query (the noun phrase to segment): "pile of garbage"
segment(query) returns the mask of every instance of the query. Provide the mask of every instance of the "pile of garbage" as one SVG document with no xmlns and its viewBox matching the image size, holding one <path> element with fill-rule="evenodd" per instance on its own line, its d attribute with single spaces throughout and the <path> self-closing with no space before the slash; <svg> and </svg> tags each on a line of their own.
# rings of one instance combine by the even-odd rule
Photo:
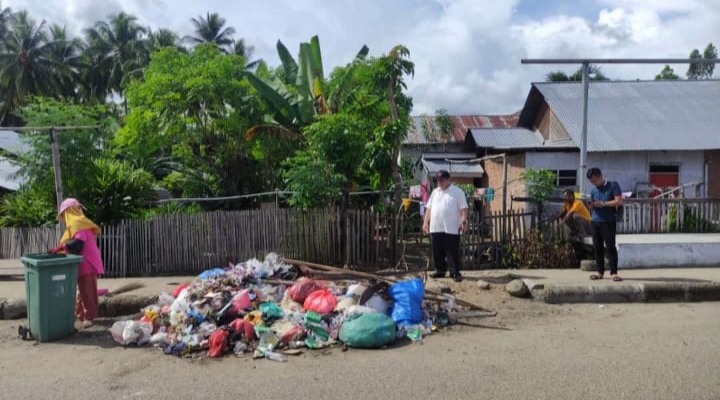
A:
<svg viewBox="0 0 720 400">
<path fill-rule="evenodd" d="M 359 282 L 316 280 L 304 277 L 297 267 L 286 264 L 272 252 L 261 262 L 255 259 L 226 268 L 216 268 L 202 272 L 193 282 L 180 285 L 171 293 L 161 293 L 157 304 L 144 308 L 140 320 L 117 321 L 110 329 L 113 339 L 123 345 L 151 345 L 160 348 L 168 355 L 189 356 L 203 352 L 209 357 L 221 357 L 228 354 L 242 355 L 252 353 L 255 358 L 265 358 L 276 361 L 287 361 L 287 355 L 298 355 L 305 349 L 323 349 L 340 343 L 352 348 L 383 348 L 403 336 L 417 342 L 438 329 L 454 322 L 448 313 L 456 307 L 453 296 L 447 295 L 436 301 L 424 301 L 425 293 L 422 279 L 415 278 L 394 283 Z"/>
</svg>

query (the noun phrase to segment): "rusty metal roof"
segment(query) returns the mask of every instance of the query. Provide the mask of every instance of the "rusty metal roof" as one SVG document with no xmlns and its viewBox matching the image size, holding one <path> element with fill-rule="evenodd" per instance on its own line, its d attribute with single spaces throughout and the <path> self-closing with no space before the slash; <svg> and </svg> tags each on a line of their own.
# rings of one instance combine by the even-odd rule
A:
<svg viewBox="0 0 720 400">
<path fill-rule="evenodd" d="M 592 81 L 589 87 L 588 120 L 588 152 L 670 150 L 695 150 L 720 149 L 720 80 L 679 80 L 670 81 Z M 582 87 L 581 83 L 558 82 L 554 83 L 534 83 L 521 116 L 521 126 L 532 120 L 532 111 L 543 98 L 552 109 L 575 142 L 580 144 L 582 124 Z"/>
<path fill-rule="evenodd" d="M 432 131 L 435 127 L 435 117 L 431 116 L 418 116 L 412 117 L 412 122 L 406 139 L 404 144 L 421 144 L 444 143 L 463 143 L 469 129 L 478 128 L 511 128 L 517 126 L 518 120 L 520 113 L 519 112 L 509 115 L 456 115 L 450 116 L 454 126 L 453 134 L 450 138 L 446 139 L 438 137 L 426 137 L 426 131 Z"/>
</svg>

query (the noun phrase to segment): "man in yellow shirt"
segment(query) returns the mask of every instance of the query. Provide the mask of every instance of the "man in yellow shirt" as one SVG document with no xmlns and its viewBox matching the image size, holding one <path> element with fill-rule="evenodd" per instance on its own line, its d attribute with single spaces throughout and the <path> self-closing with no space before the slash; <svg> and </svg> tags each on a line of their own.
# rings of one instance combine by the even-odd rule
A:
<svg viewBox="0 0 720 400">
<path fill-rule="evenodd" d="M 582 201 L 575 198 L 574 191 L 568 189 L 563 191 L 564 204 L 560 214 L 556 218 L 567 225 L 571 232 L 572 236 L 591 236 L 591 215 L 589 211 Z"/>
</svg>

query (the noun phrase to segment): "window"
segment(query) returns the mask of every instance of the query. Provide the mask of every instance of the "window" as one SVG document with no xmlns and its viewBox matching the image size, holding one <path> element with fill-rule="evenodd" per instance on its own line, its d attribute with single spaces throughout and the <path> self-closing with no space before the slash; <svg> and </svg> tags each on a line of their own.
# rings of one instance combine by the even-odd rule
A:
<svg viewBox="0 0 720 400">
<path fill-rule="evenodd" d="M 577 185 L 577 170 L 555 170 L 556 178 L 556 186 L 563 187 L 569 187 Z"/>
<path fill-rule="evenodd" d="M 648 171 L 652 174 L 679 174 L 679 165 L 651 165 L 650 167 L 650 171 Z"/>
</svg>

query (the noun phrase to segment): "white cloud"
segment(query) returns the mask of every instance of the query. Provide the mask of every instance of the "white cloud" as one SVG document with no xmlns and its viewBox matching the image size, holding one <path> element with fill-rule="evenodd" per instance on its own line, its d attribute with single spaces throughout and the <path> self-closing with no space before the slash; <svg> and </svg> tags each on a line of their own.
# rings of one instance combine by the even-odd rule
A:
<svg viewBox="0 0 720 400">
<path fill-rule="evenodd" d="M 243 38 L 256 47 L 256 56 L 276 64 L 275 43 L 279 38 L 294 52 L 299 43 L 316 34 L 320 37 L 327 74 L 332 67 L 349 61 L 363 44 L 368 44 L 373 55 L 378 55 L 401 43 L 407 46 L 416 65 L 416 74 L 409 84 L 417 114 L 445 107 L 452 113 L 509 113 L 521 108 L 531 81 L 541 80 L 550 69 L 562 69 L 571 73 L 575 66 L 529 66 L 520 64 L 520 59 L 530 57 L 686 57 L 692 48 L 702 48 L 711 41 L 720 46 L 720 0 L 593 0 L 596 12 L 592 15 L 575 7 L 562 7 L 563 13 L 541 18 L 524 12 L 521 0 L 500 1 L 480 0 L 278 0 L 225 2 L 218 0 L 197 1 L 185 0 L 5 0 L 3 4 L 14 9 L 27 8 L 35 18 L 65 24 L 78 34 L 97 20 L 120 10 L 137 15 L 143 24 L 154 27 L 169 27 L 184 35 L 190 33 L 189 19 L 209 11 L 221 13 Z M 622 79 L 651 79 L 663 66 L 603 66 L 606 76 Z M 687 66 L 677 64 L 675 71 L 683 75 Z M 548 9 L 558 4 L 558 0 L 546 0 Z"/>
</svg>

